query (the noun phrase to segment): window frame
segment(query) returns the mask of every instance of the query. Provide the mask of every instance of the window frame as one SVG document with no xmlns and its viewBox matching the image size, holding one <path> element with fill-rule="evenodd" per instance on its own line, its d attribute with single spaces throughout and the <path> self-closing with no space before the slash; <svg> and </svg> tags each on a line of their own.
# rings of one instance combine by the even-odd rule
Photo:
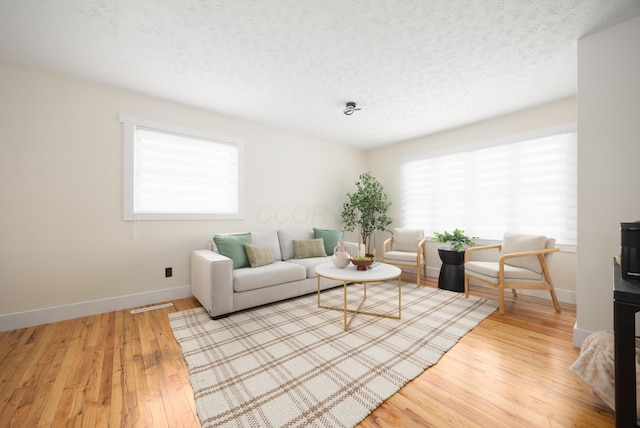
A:
<svg viewBox="0 0 640 428">
<path fill-rule="evenodd" d="M 462 144 L 438 150 L 406 157 L 401 160 L 401 169 L 406 163 L 430 159 L 435 159 L 443 157 L 472 152 L 485 149 L 521 143 L 530 140 L 536 140 L 563 134 L 575 134 L 576 142 L 576 169 L 577 167 L 577 127 L 575 123 L 565 123 L 565 124 L 543 129 L 516 134 L 494 139 L 474 142 L 466 144 Z M 556 246 L 567 252 L 575 252 L 577 247 L 577 243 L 569 242 L 556 244 Z M 480 236 L 476 241 L 477 244 L 484 245 L 496 243 L 501 241 L 492 238 Z M 406 197 L 405 192 L 405 177 L 401 176 L 400 180 L 402 200 Z M 406 211 L 407 207 L 401 201 L 401 216 L 404 222 L 409 220 L 406 216 Z M 433 234 L 429 230 L 425 230 L 428 238 L 433 239 Z M 467 234 L 473 234 L 473 230 L 466 230 Z M 466 225 L 458 225 L 458 227 L 465 229 Z M 577 184 L 577 174 L 575 178 Z M 401 175 L 405 173 L 402 170 Z"/>
<path fill-rule="evenodd" d="M 124 161 L 123 168 L 124 178 L 123 219 L 127 221 L 150 220 L 242 220 L 244 216 L 244 157 L 245 141 L 238 139 L 166 124 L 149 120 L 137 118 L 120 114 L 119 119 L 123 126 L 124 141 L 123 148 Z M 232 213 L 200 213 L 178 212 L 135 212 L 135 144 L 136 132 L 138 128 L 162 133 L 178 135 L 178 136 L 208 141 L 217 144 L 229 145 L 235 147 L 238 153 L 237 178 L 237 209 Z"/>
</svg>

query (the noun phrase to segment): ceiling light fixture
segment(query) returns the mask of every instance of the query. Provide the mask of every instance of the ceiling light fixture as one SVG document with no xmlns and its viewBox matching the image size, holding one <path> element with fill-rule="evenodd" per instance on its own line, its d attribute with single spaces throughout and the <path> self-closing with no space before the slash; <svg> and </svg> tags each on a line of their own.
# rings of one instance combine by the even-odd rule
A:
<svg viewBox="0 0 640 428">
<path fill-rule="evenodd" d="M 360 108 L 356 108 L 356 103 L 354 102 L 347 102 L 346 105 L 346 107 L 343 112 L 344 112 L 345 115 L 352 115 L 354 111 L 361 110 Z"/>
</svg>

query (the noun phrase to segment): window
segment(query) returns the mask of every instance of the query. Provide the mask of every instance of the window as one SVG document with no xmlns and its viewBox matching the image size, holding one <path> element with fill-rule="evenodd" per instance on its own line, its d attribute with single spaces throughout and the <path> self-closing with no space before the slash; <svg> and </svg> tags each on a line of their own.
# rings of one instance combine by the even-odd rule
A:
<svg viewBox="0 0 640 428">
<path fill-rule="evenodd" d="M 401 205 L 403 227 L 423 228 L 430 237 L 434 232 L 451 231 L 456 228 L 464 229 L 466 234 L 489 240 L 502 240 L 504 232 L 539 234 L 556 238 L 558 245 L 576 245 L 577 235 L 577 144 L 575 132 L 557 134 L 435 157 L 403 161 L 401 175 L 402 194 Z"/>
<path fill-rule="evenodd" d="M 120 120 L 124 124 L 125 158 L 124 220 L 188 220 L 211 219 L 242 219 L 242 183 L 243 143 L 226 138 L 213 137 L 195 131 L 185 130 L 121 115 Z"/>
</svg>

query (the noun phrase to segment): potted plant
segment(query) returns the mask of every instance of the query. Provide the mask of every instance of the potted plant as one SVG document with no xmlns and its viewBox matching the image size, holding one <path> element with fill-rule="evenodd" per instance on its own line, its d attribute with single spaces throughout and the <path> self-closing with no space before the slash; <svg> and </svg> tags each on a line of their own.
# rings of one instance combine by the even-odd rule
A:
<svg viewBox="0 0 640 428">
<path fill-rule="evenodd" d="M 436 242 L 444 243 L 451 242 L 451 249 L 457 251 L 461 251 L 465 245 L 472 247 L 476 246 L 475 239 L 478 239 L 478 237 L 470 237 L 464 234 L 464 230 L 456 228 L 452 233 L 445 231 L 442 233 L 434 232 Z"/>
<path fill-rule="evenodd" d="M 383 231 L 389 231 L 389 226 L 393 221 L 387 214 L 389 208 L 391 204 L 388 199 L 383 187 L 371 173 L 367 172 L 360 175 L 359 179 L 356 183 L 357 191 L 352 194 L 347 192 L 348 201 L 343 204 L 341 216 L 344 222 L 344 229 L 347 231 L 353 231 L 357 228 L 360 236 L 365 247 L 366 256 L 373 258 L 375 249 L 372 248 L 371 237 L 376 230 Z"/>
</svg>

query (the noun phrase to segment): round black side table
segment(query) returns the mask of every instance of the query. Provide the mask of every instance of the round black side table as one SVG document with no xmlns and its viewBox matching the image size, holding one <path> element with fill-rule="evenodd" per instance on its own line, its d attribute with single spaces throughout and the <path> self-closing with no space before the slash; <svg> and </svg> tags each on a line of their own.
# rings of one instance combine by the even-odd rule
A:
<svg viewBox="0 0 640 428">
<path fill-rule="evenodd" d="M 438 253 L 442 263 L 439 276 L 438 288 L 456 292 L 464 292 L 464 277 L 465 273 L 464 266 L 464 258 L 465 250 L 457 251 L 447 248 L 438 248 Z"/>
</svg>

